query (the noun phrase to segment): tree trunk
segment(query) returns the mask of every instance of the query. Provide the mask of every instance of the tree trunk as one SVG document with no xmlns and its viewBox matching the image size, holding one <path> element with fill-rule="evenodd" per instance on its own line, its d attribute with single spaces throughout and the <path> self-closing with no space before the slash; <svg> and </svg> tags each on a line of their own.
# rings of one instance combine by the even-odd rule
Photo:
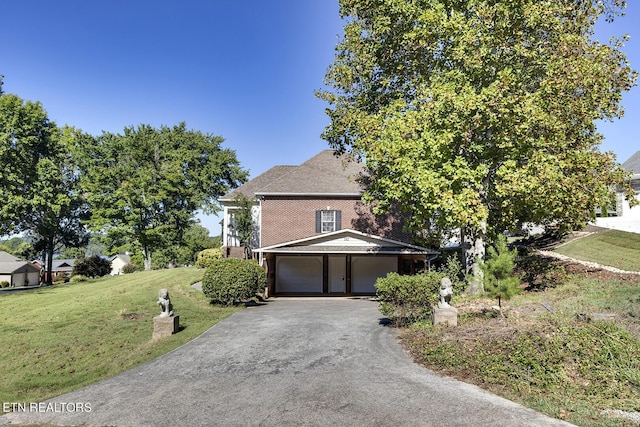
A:
<svg viewBox="0 0 640 427">
<path fill-rule="evenodd" d="M 461 237 L 463 254 L 465 271 L 472 276 L 468 290 L 471 294 L 476 295 L 484 292 L 484 275 L 480 265 L 485 257 L 486 231 L 486 225 L 483 225 L 481 230 L 477 230 L 469 232 L 468 228 L 463 228 L 461 232 Z"/>
<path fill-rule="evenodd" d="M 53 244 L 47 243 L 46 253 L 46 257 L 45 261 L 46 265 L 46 272 L 47 272 L 45 276 L 47 286 L 48 285 L 52 285 L 53 281 L 52 260 L 53 262 Z"/>
<path fill-rule="evenodd" d="M 151 270 L 152 262 L 151 255 L 151 251 L 146 245 L 144 246 L 143 247 L 143 254 L 144 270 L 147 271 Z"/>
</svg>

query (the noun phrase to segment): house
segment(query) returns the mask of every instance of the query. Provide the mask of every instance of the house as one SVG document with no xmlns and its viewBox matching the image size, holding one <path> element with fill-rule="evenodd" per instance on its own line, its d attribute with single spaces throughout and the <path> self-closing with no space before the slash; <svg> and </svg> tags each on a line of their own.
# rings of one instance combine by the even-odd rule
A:
<svg viewBox="0 0 640 427">
<path fill-rule="evenodd" d="M 110 275 L 119 275 L 124 273 L 123 271 L 123 267 L 132 262 L 131 261 L 129 254 L 119 254 L 114 256 L 110 259 L 111 265 L 111 270 Z"/>
<path fill-rule="evenodd" d="M 0 251 L 0 282 L 8 282 L 10 287 L 39 286 L 40 269 L 36 266 L 29 262 L 20 260 L 19 258 L 5 252 Z"/>
<path fill-rule="evenodd" d="M 391 272 L 410 274 L 426 267 L 439 254 L 435 251 L 412 244 L 412 236 L 403 229 L 402 216 L 392 211 L 385 215 L 375 215 L 370 207 L 362 202 L 363 187 L 361 178 L 365 172 L 362 165 L 343 156 L 336 156 L 332 150 L 325 150 L 298 166 L 276 166 L 219 199 L 224 209 L 223 224 L 223 240 L 226 254 L 231 255 L 245 253 L 238 248 L 240 243 L 234 227 L 234 216 L 238 209 L 236 198 L 241 193 L 252 201 L 251 211 L 254 225 L 250 246 L 255 256 L 267 271 L 269 295 L 375 295 L 375 280 Z"/>
<path fill-rule="evenodd" d="M 628 202 L 624 199 L 624 195 L 619 191 L 616 196 L 616 208 L 609 210 L 604 214 L 601 212 L 597 212 L 596 225 L 601 227 L 631 232 L 640 233 L 640 204 L 634 207 L 630 207 Z M 636 199 L 640 201 L 640 151 L 638 151 L 620 166 L 626 171 L 631 173 L 631 186 L 634 190 Z"/>
<path fill-rule="evenodd" d="M 56 278 L 63 277 L 67 280 L 71 277 L 72 272 L 75 265 L 75 259 L 52 259 L 52 266 L 51 270 L 53 274 L 53 280 L 56 280 Z M 44 268 L 46 271 L 46 265 L 43 261 L 39 260 L 35 260 L 31 262 L 39 268 Z"/>
</svg>

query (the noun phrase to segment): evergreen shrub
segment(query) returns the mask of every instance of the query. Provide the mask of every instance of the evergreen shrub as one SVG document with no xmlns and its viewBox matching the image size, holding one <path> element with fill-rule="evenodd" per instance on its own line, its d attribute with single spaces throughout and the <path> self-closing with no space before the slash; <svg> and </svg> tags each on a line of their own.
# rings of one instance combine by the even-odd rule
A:
<svg viewBox="0 0 640 427">
<path fill-rule="evenodd" d="M 198 253 L 195 265 L 198 268 L 208 268 L 213 262 L 222 258 L 222 248 L 211 248 L 202 250 Z"/>
<path fill-rule="evenodd" d="M 215 259 L 206 270 L 203 277 L 202 284 L 203 293 L 214 302 L 226 305 L 230 305 L 234 303 L 252 298 L 258 293 L 263 291 L 266 284 L 266 275 L 264 269 L 258 265 L 255 261 L 232 258 Z"/>
</svg>

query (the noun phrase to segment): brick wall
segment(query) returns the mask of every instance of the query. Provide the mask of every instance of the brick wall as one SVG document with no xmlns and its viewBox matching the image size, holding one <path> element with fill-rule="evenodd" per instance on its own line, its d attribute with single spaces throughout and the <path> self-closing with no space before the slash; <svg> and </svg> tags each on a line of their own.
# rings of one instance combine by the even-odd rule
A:
<svg viewBox="0 0 640 427">
<path fill-rule="evenodd" d="M 315 212 L 319 210 L 340 210 L 342 213 L 341 228 L 350 228 L 367 233 L 396 240 L 412 243 L 410 235 L 402 231 L 402 222 L 400 216 L 394 215 L 374 216 L 370 207 L 363 204 L 360 199 L 352 198 L 327 198 L 321 199 L 306 197 L 266 197 L 262 202 L 262 232 L 261 241 L 262 247 L 318 235 L 315 225 Z"/>
</svg>

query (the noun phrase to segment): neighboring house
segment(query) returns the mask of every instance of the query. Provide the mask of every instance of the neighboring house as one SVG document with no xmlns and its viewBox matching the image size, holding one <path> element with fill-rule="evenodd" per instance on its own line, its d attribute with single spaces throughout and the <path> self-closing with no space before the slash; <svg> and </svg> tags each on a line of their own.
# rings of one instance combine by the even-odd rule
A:
<svg viewBox="0 0 640 427">
<path fill-rule="evenodd" d="M 38 286 L 39 284 L 39 279 L 40 269 L 36 266 L 29 262 L 20 260 L 19 258 L 5 252 L 0 251 L 0 282 L 4 281 L 8 282 L 11 287 Z"/>
<path fill-rule="evenodd" d="M 616 209 L 609 209 L 605 216 L 601 212 L 597 212 L 598 217 L 596 218 L 595 225 L 602 227 L 631 232 L 640 233 L 640 205 L 631 208 L 622 193 L 618 192 L 616 199 Z M 632 174 L 631 177 L 631 185 L 635 192 L 636 197 L 640 202 L 640 150 L 621 165 L 623 169 Z"/>
<path fill-rule="evenodd" d="M 56 277 L 63 277 L 67 280 L 70 278 L 75 264 L 75 259 L 53 259 L 52 262 L 52 270 L 54 281 Z M 44 268 L 46 271 L 46 266 L 44 262 L 40 260 L 35 260 L 31 262 L 39 268 Z"/>
<path fill-rule="evenodd" d="M 111 265 L 111 271 L 110 275 L 118 275 L 123 274 L 123 267 L 132 262 L 128 254 L 119 254 L 114 256 L 110 259 Z"/>
<path fill-rule="evenodd" d="M 252 214 L 254 221 L 254 233 L 251 245 L 254 254 L 267 271 L 269 293 L 279 295 L 360 295 L 375 294 L 374 281 L 390 272 L 411 274 L 428 266 L 438 253 L 429 249 L 413 245 L 411 235 L 404 231 L 401 216 L 393 213 L 378 216 L 373 214 L 371 208 L 362 202 L 363 189 L 359 179 L 364 171 L 362 165 L 354 161 L 348 162 L 344 156 L 337 158 L 332 150 L 325 150 L 298 166 L 276 166 L 219 199 L 224 208 L 223 227 L 223 240 L 227 254 L 243 253 L 237 250 L 239 243 L 233 227 L 236 196 L 241 193 L 253 201 Z"/>
</svg>

